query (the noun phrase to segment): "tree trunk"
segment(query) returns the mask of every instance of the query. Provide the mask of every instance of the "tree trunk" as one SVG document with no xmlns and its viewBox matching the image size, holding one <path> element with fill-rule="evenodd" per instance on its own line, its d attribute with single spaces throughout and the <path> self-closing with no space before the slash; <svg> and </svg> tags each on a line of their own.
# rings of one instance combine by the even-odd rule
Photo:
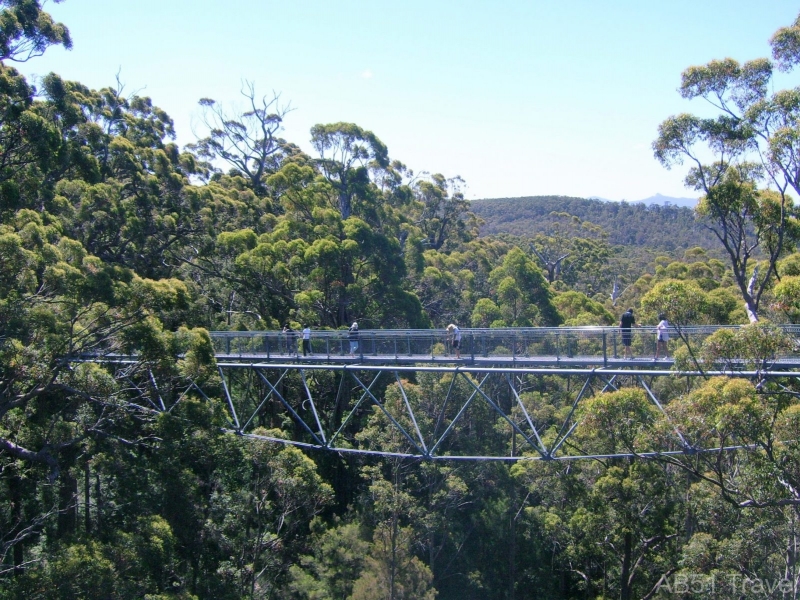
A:
<svg viewBox="0 0 800 600">
<path fill-rule="evenodd" d="M 351 200 L 350 195 L 347 191 L 345 185 L 344 188 L 339 193 L 339 207 L 342 220 L 345 220 L 349 218 L 351 214 Z"/>
<path fill-rule="evenodd" d="M 76 529 L 78 518 L 77 496 L 78 492 L 78 480 L 67 470 L 63 470 L 59 479 L 59 512 L 57 522 L 57 531 L 59 540 L 74 533 Z"/>
<path fill-rule="evenodd" d="M 91 487 L 90 468 L 90 460 L 87 458 L 84 464 L 84 529 L 87 534 L 91 532 L 90 503 L 90 491 Z"/>
<path fill-rule="evenodd" d="M 620 600 L 631 600 L 630 574 L 632 547 L 632 534 L 627 530 L 624 535 L 623 561 L 622 570 L 620 577 Z"/>
<path fill-rule="evenodd" d="M 12 469 L 9 478 L 9 486 L 11 505 L 11 521 L 13 527 L 9 537 L 13 539 L 22 527 L 22 498 L 21 481 L 15 470 Z M 23 571 L 22 566 L 24 559 L 24 543 L 21 541 L 15 544 L 13 548 L 13 554 L 14 576 L 20 576 Z"/>
</svg>

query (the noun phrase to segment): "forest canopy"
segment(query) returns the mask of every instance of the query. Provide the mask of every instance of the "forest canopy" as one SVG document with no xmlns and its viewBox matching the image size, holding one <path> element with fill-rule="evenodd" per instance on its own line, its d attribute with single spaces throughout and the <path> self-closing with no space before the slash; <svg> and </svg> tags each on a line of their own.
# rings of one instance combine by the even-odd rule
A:
<svg viewBox="0 0 800 600">
<path fill-rule="evenodd" d="M 687 181 L 701 196 L 697 211 L 560 197 L 466 201 L 459 175 L 412 171 L 380 140 L 380 134 L 346 121 L 316 124 L 309 132 L 311 154 L 283 136 L 282 122 L 293 117 L 280 93 L 262 95 L 260 84 L 243 84 L 243 109 L 229 112 L 211 97 L 197 99 L 204 126 L 192 143 L 180 148 L 172 118 L 151 98 L 130 92 L 118 80 L 99 90 L 51 73 L 33 82 L 14 68 L 55 46 L 72 47 L 68 26 L 54 21 L 40 0 L 0 0 L 0 598 L 293 599 L 650 598 L 679 577 L 718 582 L 719 597 L 732 597 L 731 580 L 800 581 L 795 532 L 800 502 L 800 456 L 797 437 L 798 381 L 664 377 L 645 392 L 632 377 L 602 386 L 579 404 L 571 379 L 545 375 L 521 380 L 502 404 L 509 420 L 476 408 L 459 424 L 464 452 L 517 449 L 512 423 L 528 419 L 548 442 L 556 441 L 565 415 L 578 415 L 571 444 L 599 457 L 627 453 L 626 460 L 455 463 L 331 455 L 226 433 L 226 396 L 209 331 L 345 330 L 356 320 L 362 329 L 500 328 L 617 325 L 622 306 L 635 306 L 642 323 L 656 323 L 662 310 L 677 324 L 751 325 L 696 346 L 675 339 L 676 365 L 701 370 L 746 353 L 763 366 L 786 340 L 773 325 L 800 321 L 800 225 L 796 219 L 798 90 L 770 91 L 773 68 L 791 69 L 798 62 L 800 19 L 772 37 L 773 58 L 740 64 L 728 59 L 684 71 L 680 94 L 709 101 L 721 112 L 716 119 L 670 116 L 655 133 L 654 154 L 667 167 L 689 162 Z M 270 389 L 297 400 L 312 392 L 329 400 L 348 384 L 338 373 L 247 381 L 266 400 L 254 426 L 264 439 L 288 439 L 297 425 L 279 415 Z M 438 398 L 475 395 L 473 380 L 442 373 L 424 373 L 369 391 L 389 406 L 412 405 L 435 428 Z M 359 412 L 344 434 L 354 447 L 405 450 L 373 405 Z M 747 447 L 753 451 L 639 457 L 675 431 L 698 444 Z M 91 359 L 100 356 L 126 357 L 124 368 Z M 711 163 L 697 160 L 697 144 L 711 148 Z M 649 399 L 656 392 L 665 410 L 657 415 Z"/>
</svg>

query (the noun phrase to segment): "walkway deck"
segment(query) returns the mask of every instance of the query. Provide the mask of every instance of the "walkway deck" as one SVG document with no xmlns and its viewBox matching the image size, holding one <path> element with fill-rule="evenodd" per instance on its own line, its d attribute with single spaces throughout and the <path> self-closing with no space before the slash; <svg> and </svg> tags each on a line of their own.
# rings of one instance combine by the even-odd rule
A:
<svg viewBox="0 0 800 600">
<path fill-rule="evenodd" d="M 632 336 L 633 359 L 622 358 L 623 348 L 620 330 L 615 327 L 462 329 L 461 357 L 457 359 L 446 330 L 362 330 L 359 335 L 358 348 L 352 355 L 346 331 L 313 331 L 311 339 L 312 354 L 303 356 L 299 331 L 289 335 L 273 331 L 211 332 L 218 362 L 289 363 L 311 365 L 331 364 L 356 365 L 447 365 L 451 366 L 537 368 L 545 367 L 590 369 L 601 368 L 628 368 L 671 369 L 674 363 L 672 358 L 655 359 L 655 335 L 653 327 L 634 328 Z M 781 327 L 785 340 L 784 347 L 766 362 L 781 371 L 800 370 L 800 326 L 787 325 Z M 704 326 L 672 330 L 670 352 L 686 345 L 687 340 L 696 348 L 709 336 L 723 328 L 735 332 L 740 327 Z"/>
</svg>

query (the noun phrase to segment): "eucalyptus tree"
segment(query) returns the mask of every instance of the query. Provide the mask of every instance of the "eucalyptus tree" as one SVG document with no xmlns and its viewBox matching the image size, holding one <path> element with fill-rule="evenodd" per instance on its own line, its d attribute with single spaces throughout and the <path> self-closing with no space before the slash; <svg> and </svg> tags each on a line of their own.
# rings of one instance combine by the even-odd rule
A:
<svg viewBox="0 0 800 600">
<path fill-rule="evenodd" d="M 446 253 L 428 249 L 419 255 L 409 257 L 409 271 L 412 288 L 430 319 L 444 327 L 448 322 L 465 323 L 471 322 L 471 315 L 483 298 L 493 303 L 492 286 L 489 280 L 490 273 L 503 259 L 510 249 L 509 245 L 491 238 L 478 238 Z"/>
<path fill-rule="evenodd" d="M 800 505 L 799 488 L 800 463 L 795 435 L 798 411 L 796 384 L 792 381 L 760 382 L 756 385 L 744 379 L 713 378 L 692 392 L 674 400 L 665 407 L 668 420 L 662 423 L 664 436 L 677 427 L 693 448 L 711 448 L 738 447 L 739 451 L 715 455 L 701 452 L 662 458 L 691 475 L 694 486 L 693 494 L 699 500 L 740 521 L 739 527 L 711 526 L 701 509 L 695 512 L 697 539 L 692 541 L 711 548 L 717 545 L 733 549 L 749 537 L 749 544 L 766 550 L 757 555 L 772 554 L 770 560 L 757 566 L 755 553 L 737 550 L 726 565 L 716 565 L 712 562 L 690 561 L 691 568 L 709 575 L 719 567 L 762 579 L 787 578 L 797 582 L 795 529 Z M 727 350 L 749 346 L 755 363 L 759 353 L 767 354 L 776 347 L 776 332 L 763 329 L 761 324 L 749 325 L 738 339 L 728 340 L 719 337 L 708 341 L 704 354 L 713 355 L 716 362 L 723 361 Z M 773 522 L 769 529 L 764 529 L 763 522 Z"/>
<path fill-rule="evenodd" d="M 77 457 L 95 444 L 110 439 L 134 447 L 145 443 L 139 427 L 130 428 L 130 421 L 154 419 L 154 407 L 178 398 L 190 380 L 207 381 L 213 356 L 207 334 L 194 331 L 166 332 L 163 323 L 190 300 L 186 286 L 175 280 L 152 281 L 140 278 L 128 269 L 106 264 L 88 253 L 81 244 L 62 235 L 60 225 L 49 215 L 20 209 L 11 222 L 0 224 L 0 257 L 6 267 L 0 280 L 0 458 L 8 495 L 13 499 L 23 485 L 29 500 L 15 504 L 3 527 L 2 551 L 13 551 L 13 564 L 18 567 L 26 562 L 23 550 L 55 518 L 58 523 L 56 538 L 71 534 L 76 527 Z M 141 360 L 122 373 L 88 362 L 73 362 L 80 356 L 108 353 L 138 354 Z M 56 489 L 51 505 L 35 490 Z M 185 357 L 176 361 L 176 355 L 185 352 Z"/>
<path fill-rule="evenodd" d="M 717 118 L 703 118 L 688 114 L 672 116 L 659 126 L 659 135 L 653 146 L 656 158 L 668 168 L 688 160 L 691 165 L 685 183 L 704 195 L 698 207 L 698 213 L 722 244 L 732 265 L 736 282 L 751 320 L 757 320 L 760 301 L 776 272 L 775 265 L 782 254 L 793 247 L 800 238 L 796 212 L 788 191 L 800 194 L 800 150 L 798 120 L 800 113 L 800 88 L 771 92 L 773 69 L 791 70 L 800 60 L 796 39 L 800 28 L 800 18 L 789 27 L 778 30 L 770 41 L 774 62 L 764 58 L 752 60 L 741 64 L 730 58 L 712 61 L 706 65 L 691 67 L 682 74 L 680 93 L 686 99 L 702 98 L 718 111 Z M 766 257 L 764 269 L 752 268 L 752 259 L 757 251 Z M 772 190 L 758 190 L 755 184 L 761 180 Z"/>
<path fill-rule="evenodd" d="M 34 88 L 13 68 L 0 63 L 0 217 L 21 208 L 43 209 L 38 191 L 43 187 L 43 174 L 49 170 L 59 149 L 61 141 L 58 129 L 51 121 L 40 114 L 34 101 Z"/>
<path fill-rule="evenodd" d="M 35 158 L 39 146 L 47 143 L 46 158 L 9 170 L 8 190 L 17 190 L 12 206 L 48 211 L 60 220 L 66 235 L 80 241 L 89 252 L 105 261 L 134 268 L 140 275 L 151 277 L 172 276 L 180 262 L 185 246 L 202 232 L 201 195 L 191 192 L 188 177 L 198 169 L 193 157 L 180 151 L 170 139 L 174 134 L 172 119 L 147 97 L 124 96 L 122 85 L 94 90 L 51 74 L 42 79 L 42 96 L 31 105 L 30 111 L 36 117 L 33 121 L 20 114 L 18 123 L 42 123 L 38 145 L 26 150 L 26 156 Z"/>
<path fill-rule="evenodd" d="M 365 195 L 370 182 L 369 169 L 373 167 L 384 169 L 389 166 L 388 149 L 375 134 L 352 123 L 339 122 L 331 124 L 318 124 L 311 128 L 311 143 L 319 155 L 317 163 L 320 170 L 336 192 L 337 206 L 342 218 L 346 220 L 351 216 L 354 198 Z"/>
<path fill-rule="evenodd" d="M 363 587 L 369 582 L 384 581 L 383 590 L 391 589 L 392 580 L 396 583 L 394 597 L 408 597 L 410 584 L 418 589 L 416 597 L 424 597 L 428 585 L 446 597 L 503 597 L 490 583 L 495 568 L 507 573 L 507 563 L 502 556 L 490 556 L 493 546 L 507 541 L 503 498 L 509 479 L 503 468 L 493 464 L 460 465 L 387 457 L 379 463 L 365 465 L 362 470 L 369 487 L 363 491 L 362 523 L 372 531 L 373 560 L 367 562 L 359 579 L 360 598 L 372 598 Z M 477 453 L 488 447 L 503 448 L 506 435 L 497 424 L 500 419 L 484 402 L 474 402 L 462 412 L 458 411 L 475 391 L 466 378 L 449 374 L 421 373 L 415 382 L 403 381 L 402 386 L 390 384 L 382 398 L 383 406 L 407 434 L 390 422 L 383 410 L 373 407 L 356 439 L 361 447 L 374 451 L 406 453 L 420 452 L 420 437 L 430 445 L 449 428 L 450 435 L 443 438 L 438 452 Z M 464 574 L 469 571 L 480 574 L 481 582 Z M 452 399 L 449 408 L 440 400 L 446 396 Z M 413 408 L 413 422 L 406 407 Z M 486 566 L 489 562 L 493 567 L 491 574 Z"/>
<path fill-rule="evenodd" d="M 616 321 L 615 317 L 600 303 L 591 299 L 583 293 L 575 291 L 568 291 L 554 295 L 553 303 L 564 320 L 564 324 L 568 326 L 601 325 L 614 325 Z"/>
<path fill-rule="evenodd" d="M 578 411 L 579 425 L 567 443 L 581 453 L 599 456 L 596 460 L 578 464 L 568 478 L 576 487 L 563 504 L 556 503 L 548 508 L 556 523 L 546 525 L 554 534 L 563 535 L 564 554 L 574 577 L 587 589 L 626 600 L 636 597 L 652 597 L 663 575 L 672 573 L 677 567 L 681 525 L 685 515 L 681 502 L 680 471 L 654 461 L 635 457 L 644 452 L 652 452 L 656 447 L 660 422 L 659 412 L 641 389 L 624 388 L 612 393 L 602 393 L 585 401 Z M 630 453 L 627 459 L 609 460 L 605 455 Z"/>
<path fill-rule="evenodd" d="M 301 555 L 297 563 L 289 567 L 289 579 L 285 589 L 279 597 L 296 600 L 328 599 L 351 598 L 354 583 L 359 577 L 370 548 L 369 542 L 363 539 L 362 526 L 357 522 L 337 522 L 328 528 L 322 519 L 316 518 L 311 523 L 310 547 L 312 554 Z"/>
<path fill-rule="evenodd" d="M 299 551 L 303 549 L 311 520 L 330 504 L 333 490 L 318 474 L 316 464 L 296 448 L 277 445 L 269 442 L 252 442 L 241 449 L 244 458 L 251 466 L 243 472 L 244 478 L 227 478 L 220 472 L 220 478 L 225 484 L 226 506 L 220 506 L 215 512 L 217 523 L 224 530 L 226 550 L 238 557 L 236 563 L 240 598 L 273 598 L 282 587 L 289 569 L 297 560 Z M 229 511 L 233 511 L 236 516 L 232 520 Z"/>
<path fill-rule="evenodd" d="M 800 276 L 792 275 L 783 278 L 774 288 L 774 295 L 776 303 L 775 307 L 785 315 L 788 322 L 797 323 L 800 321 Z"/>
<path fill-rule="evenodd" d="M 589 294 L 595 293 L 610 283 L 608 264 L 611 252 L 608 242 L 608 233 L 598 226 L 568 213 L 553 211 L 550 215 L 554 223 L 548 232 L 536 234 L 531 241 L 530 250 L 539 262 L 543 269 L 549 283 L 562 281 L 573 289 L 577 288 Z"/>
<path fill-rule="evenodd" d="M 553 326 L 561 323 L 561 318 L 552 302 L 552 293 L 540 269 L 519 248 L 512 248 L 504 258 L 502 264 L 491 271 L 489 278 L 492 288 L 491 298 L 500 309 L 506 326 L 532 326 L 536 325 Z"/>
<path fill-rule="evenodd" d="M 424 237 L 423 244 L 428 249 L 439 250 L 449 241 L 451 247 L 477 237 L 477 221 L 475 215 L 469 211 L 469 204 L 461 191 L 464 181 L 458 176 L 448 179 L 439 173 L 431 175 L 429 179 L 420 179 L 414 186 L 415 195 L 421 204 L 421 211 L 415 222 L 422 230 Z"/>
<path fill-rule="evenodd" d="M 49 46 L 60 45 L 68 50 L 72 48 L 72 42 L 69 31 L 64 24 L 53 21 L 52 16 L 48 13 L 42 10 L 43 1 L 37 0 L 0 0 L 0 62 L 9 60 L 17 62 L 24 62 L 34 57 L 41 56 Z M 57 4 L 63 0 L 54 0 Z"/>
<path fill-rule="evenodd" d="M 187 268 L 198 285 L 210 291 L 217 302 L 227 310 L 257 315 L 261 326 L 294 320 L 299 320 L 325 327 L 337 328 L 358 319 L 371 326 L 398 327 L 420 327 L 427 323 L 418 299 L 407 287 L 405 280 L 406 268 L 397 236 L 378 231 L 356 216 L 342 221 L 340 213 L 329 205 L 331 187 L 325 180 L 316 176 L 311 167 L 290 163 L 268 179 L 270 185 L 281 192 L 279 198 L 282 214 L 271 219 L 268 231 L 258 234 L 251 228 L 221 232 Z"/>
<path fill-rule="evenodd" d="M 246 82 L 241 92 L 248 106 L 241 114 L 230 114 L 213 99 L 203 98 L 199 102 L 203 112 L 202 120 L 208 134 L 189 147 L 199 158 L 209 161 L 222 160 L 247 178 L 251 188 L 258 197 L 268 194 L 264 179 L 278 170 L 285 156 L 295 153 L 293 148 L 278 135 L 282 129 L 285 116 L 291 111 L 291 105 L 282 103 L 279 94 L 275 92 L 270 96 L 257 96 L 253 82 Z"/>
</svg>

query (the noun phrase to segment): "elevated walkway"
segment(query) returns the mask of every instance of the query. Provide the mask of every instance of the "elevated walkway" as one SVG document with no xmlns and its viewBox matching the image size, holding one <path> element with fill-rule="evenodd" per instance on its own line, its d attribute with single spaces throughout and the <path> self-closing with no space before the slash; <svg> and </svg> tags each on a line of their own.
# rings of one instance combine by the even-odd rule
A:
<svg viewBox="0 0 800 600">
<path fill-rule="evenodd" d="M 347 331 L 312 331 L 311 353 L 303 356 L 300 331 L 289 335 L 273 331 L 211 332 L 217 360 L 224 363 L 271 363 L 315 365 L 333 364 L 344 365 L 449 365 L 467 367 L 596 369 L 601 368 L 637 369 L 642 368 L 662 370 L 672 368 L 674 359 L 665 357 L 655 360 L 655 327 L 634 328 L 631 334 L 633 359 L 624 359 L 621 332 L 615 327 L 564 328 L 462 329 L 459 359 L 445 330 L 363 330 L 359 333 L 357 350 L 351 354 Z M 800 369 L 800 326 L 786 325 L 781 328 L 791 343 L 788 348 L 769 357 L 769 369 L 788 372 Z M 721 329 L 736 331 L 739 327 L 721 326 L 701 326 L 671 330 L 670 353 L 689 342 L 697 348 L 706 337 Z M 728 367 L 740 363 L 744 368 L 747 362 L 744 357 L 730 357 Z"/>
<path fill-rule="evenodd" d="M 474 461 L 565 460 L 634 457 L 651 458 L 688 454 L 693 456 L 749 448 L 745 445 L 706 447 L 677 429 L 661 446 L 624 450 L 605 455 L 591 454 L 572 443 L 572 435 L 581 422 L 585 400 L 595 394 L 635 387 L 642 389 L 656 411 L 670 419 L 657 390 L 670 388 L 660 377 L 681 377 L 689 390 L 692 378 L 722 375 L 750 379 L 759 391 L 798 395 L 788 380 L 800 378 L 800 326 L 782 326 L 782 349 L 757 361 L 744 357 L 726 357 L 722 363 L 677 370 L 672 358 L 654 359 L 656 334 L 652 326 L 632 330 L 633 359 L 624 359 L 620 329 L 614 327 L 499 329 L 462 329 L 459 358 L 445 330 L 361 330 L 355 351 L 351 354 L 347 331 L 313 331 L 310 355 L 303 356 L 300 331 L 288 336 L 279 331 L 212 332 L 219 377 L 191 383 L 177 396 L 160 393 L 151 365 L 135 356 L 97 355 L 79 359 L 104 363 L 116 376 L 136 383 L 131 388 L 141 392 L 140 406 L 147 411 L 167 412 L 187 397 L 223 399 L 230 423 L 226 430 L 235 435 L 344 455 L 359 454 L 437 461 Z M 506 428 L 509 444 L 478 456 L 469 453 L 474 422 L 486 422 L 486 414 L 493 415 L 492 428 Z M 734 332 L 738 328 L 711 326 L 673 330 L 670 353 L 690 343 L 696 350 L 708 336 L 724 328 Z M 394 433 L 383 440 L 364 437 L 364 426 L 377 420 Z M 543 390 L 536 403 L 548 402 L 549 389 L 558 389 L 558 406 L 535 408 L 525 391 Z M 441 375 L 427 382 L 435 397 L 421 398 L 416 386 L 425 373 Z M 554 387 L 544 378 L 562 378 L 562 384 Z M 273 436 L 264 434 L 278 423 L 281 431 Z"/>
</svg>

